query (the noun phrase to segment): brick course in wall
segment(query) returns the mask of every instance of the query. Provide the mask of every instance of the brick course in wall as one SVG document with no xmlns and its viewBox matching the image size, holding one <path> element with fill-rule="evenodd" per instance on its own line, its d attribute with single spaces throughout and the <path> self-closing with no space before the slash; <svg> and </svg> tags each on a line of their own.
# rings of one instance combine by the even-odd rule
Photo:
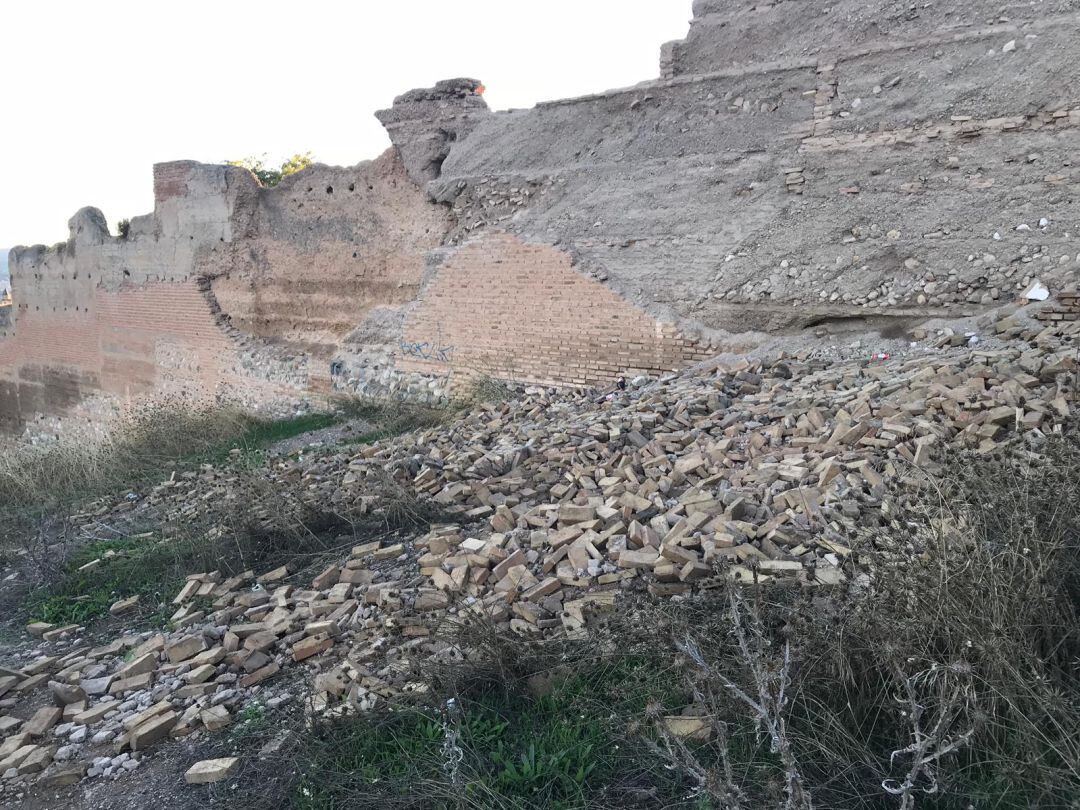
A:
<svg viewBox="0 0 1080 810">
<path fill-rule="evenodd" d="M 568 255 L 548 246 L 528 244 L 511 235 L 492 233 L 461 248 L 437 273 L 422 292 L 417 304 L 406 318 L 398 366 L 400 370 L 439 374 L 449 370 L 483 373 L 536 383 L 586 385 L 614 381 L 620 375 L 655 374 L 673 371 L 710 355 L 707 351 L 680 336 L 675 326 L 657 321 L 607 287 L 576 272 Z"/>
<path fill-rule="evenodd" d="M 264 381 L 244 378 L 235 346 L 217 325 L 195 282 L 139 285 L 113 291 L 97 288 L 89 311 L 75 314 L 31 311 L 22 314 L 12 335 L 0 340 L 0 385 L 4 388 L 2 416 L 9 423 L 39 412 L 50 413 L 99 392 L 124 399 L 147 393 L 182 393 L 187 396 L 210 396 L 230 386 L 268 398 L 285 393 L 282 387 Z M 56 397 L 58 381 L 63 379 L 68 396 Z"/>
<path fill-rule="evenodd" d="M 156 202 L 160 202 L 170 198 L 185 196 L 187 181 L 190 171 L 185 162 L 179 161 L 174 163 L 158 164 L 154 169 L 154 193 Z"/>
</svg>

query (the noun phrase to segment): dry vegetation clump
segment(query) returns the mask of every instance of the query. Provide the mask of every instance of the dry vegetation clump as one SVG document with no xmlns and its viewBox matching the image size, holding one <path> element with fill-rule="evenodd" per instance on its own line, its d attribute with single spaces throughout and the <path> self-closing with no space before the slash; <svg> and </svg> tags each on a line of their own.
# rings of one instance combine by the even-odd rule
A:
<svg viewBox="0 0 1080 810">
<path fill-rule="evenodd" d="M 1052 440 L 1037 458 L 1015 446 L 993 457 L 956 458 L 933 483 L 921 513 L 904 514 L 871 541 L 881 550 L 869 552 L 870 579 L 831 599 L 767 589 L 748 595 L 733 593 L 715 611 L 702 604 L 671 615 L 674 645 L 685 655 L 696 703 L 729 730 L 714 735 L 708 755 L 673 748 L 686 769 L 700 773 L 702 792 L 723 807 L 740 795 L 776 806 L 873 808 L 1076 807 L 1080 799 L 1080 508 L 1074 494 L 1080 463 L 1080 444 L 1074 436 Z M 754 795 L 769 780 L 744 783 L 734 778 L 754 759 L 738 758 L 736 736 L 749 725 L 775 765 L 771 796 Z"/>
<path fill-rule="evenodd" d="M 478 372 L 473 374 L 468 384 L 456 399 L 455 404 L 459 407 L 468 407 L 475 404 L 484 403 L 500 403 L 505 401 L 513 395 L 513 386 L 505 381 L 491 376 L 486 373 Z"/>
<path fill-rule="evenodd" d="M 55 577 L 67 562 L 69 554 L 86 539 L 79 527 L 80 518 L 100 507 L 103 499 L 116 500 L 160 482 L 172 472 L 196 466 L 198 462 L 221 454 L 253 428 L 254 421 L 235 408 L 195 404 L 182 400 L 159 400 L 133 408 L 93 437 L 70 435 L 44 445 L 15 444 L 0 455 L 0 555 L 18 555 L 30 562 L 33 576 L 45 580 Z M 122 539 L 113 532 L 104 540 Z"/>
<path fill-rule="evenodd" d="M 278 756 L 263 757 L 229 796 L 302 808 L 540 808 L 629 807 L 754 808 L 1076 808 L 1080 798 L 1080 507 L 1075 498 L 1080 446 L 1075 436 L 1053 439 L 1037 460 L 1016 446 L 995 457 L 958 457 L 921 494 L 922 512 L 903 514 L 868 538 L 863 553 L 870 574 L 835 590 L 776 585 L 722 590 L 683 602 L 624 601 L 615 616 L 592 623 L 588 640 L 520 638 L 476 619 L 442 632 L 448 645 L 442 664 L 417 673 L 430 687 L 408 704 L 400 702 L 369 713 L 322 718 L 292 736 Z"/>
<path fill-rule="evenodd" d="M 831 808 L 1080 808 L 1080 503 L 1075 495 L 1080 465 L 1080 438 L 1073 434 L 1051 438 L 1035 453 L 1018 442 L 990 456 L 959 455 L 935 476 L 908 477 L 895 502 L 906 506 L 866 532 L 845 586 L 810 588 L 788 579 L 753 588 L 732 585 L 679 600 L 621 599 L 616 613 L 594 616 L 586 639 L 521 637 L 463 611 L 421 643 L 439 648 L 438 664 L 396 661 L 427 687 L 368 713 L 313 717 L 248 762 L 239 785 L 212 799 L 223 806 L 439 808 Z M 58 622 L 91 620 L 119 597 L 144 594 L 148 617 L 164 623 L 163 606 L 187 573 L 217 569 L 225 575 L 286 565 L 299 583 L 333 562 L 354 542 L 397 534 L 408 549 L 411 534 L 441 516 L 385 471 L 370 477 L 362 497 L 347 504 L 321 501 L 296 467 L 261 456 L 258 448 L 292 430 L 280 422 L 241 434 L 228 414 L 212 413 L 141 422 L 103 448 L 47 450 L 70 467 L 51 479 L 39 458 L 10 468 L 1 486 L 28 499 L 41 526 L 93 495 L 114 494 L 137 480 L 161 481 L 161 470 L 223 453 L 229 468 L 193 511 L 185 503 L 159 514 L 151 531 L 70 544 L 31 603 L 40 618 Z M 361 404 L 374 431 L 387 436 L 441 417 L 395 405 Z M 51 549 L 73 529 L 70 519 L 55 518 Z M 271 741 L 253 735 L 220 743 L 232 749 Z M 99 558 L 92 577 L 79 570 L 85 562 Z"/>
<path fill-rule="evenodd" d="M 258 419 L 228 406 L 196 406 L 180 401 L 157 401 L 132 410 L 95 440 L 63 439 L 44 446 L 22 446 L 0 458 L 0 550 L 23 570 L 20 576 L 0 591 L 0 608 L 6 616 L 60 624 L 83 623 L 103 615 L 119 600 L 139 595 L 139 612 L 155 625 L 166 622 L 168 600 L 189 573 L 219 569 L 228 574 L 287 565 L 298 572 L 344 550 L 359 536 L 385 535 L 437 519 L 440 514 L 388 478 L 373 482 L 361 504 L 341 505 L 323 502 L 265 451 L 283 440 L 357 419 L 367 431 L 355 441 L 372 441 L 444 419 L 444 412 L 397 402 L 345 401 L 333 413 L 312 413 L 279 420 Z M 116 512 L 114 507 L 128 499 L 139 503 L 172 477 L 201 475 L 213 463 L 214 480 L 196 503 L 162 497 L 155 508 Z"/>
<path fill-rule="evenodd" d="M 440 511 L 401 488 L 389 477 L 369 484 L 369 500 L 340 509 L 312 498 L 303 481 L 272 475 L 268 468 L 237 463 L 228 483 L 192 513 L 184 509 L 157 514 L 150 530 L 88 540 L 85 526 L 81 535 L 71 533 L 66 543 L 30 547 L 37 575 L 29 592 L 18 595 L 20 617 L 59 625 L 82 624 L 107 614 L 114 602 L 139 595 L 138 615 L 143 623 L 165 627 L 173 610 L 171 599 L 193 572 L 220 571 L 226 578 L 247 571 L 265 572 L 284 566 L 298 580 L 309 579 L 359 542 L 407 536 L 419 526 L 444 517 Z"/>
<path fill-rule="evenodd" d="M 140 405 L 127 412 L 93 438 L 75 435 L 40 446 L 26 444 L 12 445 L 0 457 L 0 517 L 9 520 L 19 515 L 54 515 L 82 502 L 151 480 L 156 481 L 163 471 L 183 461 L 198 458 L 227 442 L 241 437 L 254 421 L 236 409 L 214 405 L 194 405 L 184 401 L 166 400 Z"/>
</svg>

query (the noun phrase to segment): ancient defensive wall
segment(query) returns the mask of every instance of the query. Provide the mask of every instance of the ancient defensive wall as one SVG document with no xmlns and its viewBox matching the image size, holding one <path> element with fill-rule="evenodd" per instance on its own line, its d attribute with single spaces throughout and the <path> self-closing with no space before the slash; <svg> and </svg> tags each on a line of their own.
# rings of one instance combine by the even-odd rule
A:
<svg viewBox="0 0 1080 810">
<path fill-rule="evenodd" d="M 340 391 L 437 397 L 475 373 L 553 384 L 603 384 L 619 375 L 673 371 L 722 350 L 742 350 L 770 335 L 860 319 L 877 324 L 973 314 L 1015 297 L 1037 278 L 1053 292 L 1075 283 L 1080 272 L 1080 57 L 1080 0 L 911 2 L 697 0 L 687 39 L 662 46 L 660 78 L 620 90 L 498 114 L 487 109 L 474 80 L 455 80 L 405 94 L 379 114 L 394 147 L 378 159 L 348 168 L 316 166 L 265 189 L 246 170 L 178 161 L 154 167 L 155 212 L 135 219 L 126 239 L 111 234 L 97 209 L 83 209 L 72 218 L 70 240 L 52 247 L 17 248 L 11 255 L 13 318 L 0 332 L 0 420 L 17 429 L 47 414 L 90 417 L 147 394 L 229 397 L 258 408 Z"/>
</svg>

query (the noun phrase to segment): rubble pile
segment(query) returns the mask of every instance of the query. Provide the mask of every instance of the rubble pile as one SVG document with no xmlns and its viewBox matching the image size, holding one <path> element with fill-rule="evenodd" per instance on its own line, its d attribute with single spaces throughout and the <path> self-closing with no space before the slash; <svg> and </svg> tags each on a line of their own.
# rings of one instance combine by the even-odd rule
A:
<svg viewBox="0 0 1080 810">
<path fill-rule="evenodd" d="M 1010 440 L 1035 450 L 1075 412 L 1079 321 L 1033 322 L 1019 314 L 999 320 L 985 341 L 945 331 L 903 357 L 837 361 L 810 353 L 733 361 L 603 394 L 557 393 L 537 388 L 502 403 L 479 405 L 454 422 L 359 448 L 334 448 L 274 462 L 266 473 L 274 480 L 295 482 L 304 499 L 341 511 L 374 509 L 372 482 L 392 477 L 408 497 L 432 501 L 445 518 L 421 535 L 363 540 L 314 577 L 288 568 L 229 576 L 217 571 L 192 574 L 176 597 L 169 632 L 129 633 L 99 647 L 83 642 L 83 628 L 33 624 L 27 629 L 42 639 L 27 658 L 0 669 L 0 783 L 10 796 L 37 778 L 56 786 L 91 777 L 118 777 L 139 767 L 147 749 L 164 740 L 226 729 L 254 699 L 272 710 L 303 695 L 314 710 L 365 709 L 405 693 L 424 692 L 424 662 L 457 660 L 463 654 L 438 629 L 467 615 L 485 615 L 512 633 L 585 635 L 593 612 L 614 609 L 625 591 L 678 599 L 731 580 L 760 583 L 780 579 L 795 587 L 833 587 L 869 577 L 857 558 L 857 535 L 898 518 L 925 486 L 925 472 L 960 447 L 988 453 Z M 220 496 L 233 473 L 226 464 L 169 480 L 144 500 L 181 516 Z M 236 761 L 201 762 L 187 777 L 194 784 L 225 777 Z"/>
</svg>

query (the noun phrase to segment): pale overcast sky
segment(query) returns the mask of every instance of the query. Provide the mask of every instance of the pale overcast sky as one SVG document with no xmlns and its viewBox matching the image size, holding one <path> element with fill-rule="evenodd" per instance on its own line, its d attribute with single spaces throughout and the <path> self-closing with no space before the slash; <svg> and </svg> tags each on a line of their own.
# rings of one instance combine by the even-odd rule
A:
<svg viewBox="0 0 1080 810">
<path fill-rule="evenodd" d="M 402 92 L 446 78 L 468 76 L 484 81 L 488 103 L 496 109 L 529 107 L 541 100 L 568 97 L 632 84 L 657 77 L 661 42 L 686 36 L 692 0 L 373 0 L 292 2 L 232 0 L 61 2 L 57 0 L 1 0 L 0 19 L 0 247 L 65 240 L 67 219 L 84 204 L 101 208 L 114 232 L 116 221 L 152 210 L 152 163 L 180 158 L 212 162 L 265 153 L 272 162 L 295 152 L 312 151 L 319 162 L 347 166 L 376 156 L 390 143 L 372 114 Z"/>
</svg>

